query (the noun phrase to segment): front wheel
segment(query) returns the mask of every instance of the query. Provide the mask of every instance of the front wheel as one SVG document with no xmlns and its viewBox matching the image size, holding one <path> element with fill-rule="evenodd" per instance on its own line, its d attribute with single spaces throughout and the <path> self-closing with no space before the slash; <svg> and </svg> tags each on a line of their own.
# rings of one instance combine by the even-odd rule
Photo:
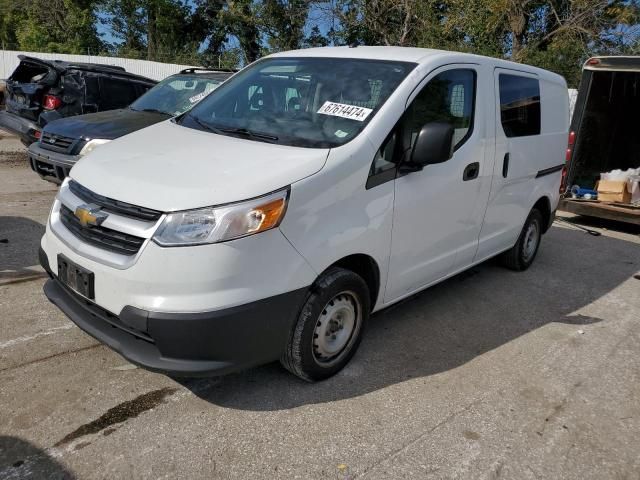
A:
<svg viewBox="0 0 640 480">
<path fill-rule="evenodd" d="M 503 263 L 507 268 L 518 271 L 526 270 L 533 262 L 536 256 L 541 241 L 543 220 L 542 215 L 539 210 L 533 209 L 530 213 L 524 225 L 517 242 L 511 249 L 503 253 L 501 258 Z"/>
<path fill-rule="evenodd" d="M 370 310 L 370 296 L 368 286 L 361 277 L 353 272 L 342 268 L 331 268 L 320 277 L 312 287 L 309 295 L 300 313 L 281 361 L 282 365 L 295 375 L 307 381 L 321 380 L 330 377 L 342 369 L 354 355 L 361 340 Z"/>
</svg>

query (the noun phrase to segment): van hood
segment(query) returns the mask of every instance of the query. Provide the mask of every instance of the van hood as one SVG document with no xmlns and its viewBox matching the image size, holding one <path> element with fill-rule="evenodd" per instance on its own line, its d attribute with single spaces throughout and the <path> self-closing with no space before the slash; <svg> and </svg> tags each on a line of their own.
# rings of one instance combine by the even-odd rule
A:
<svg viewBox="0 0 640 480">
<path fill-rule="evenodd" d="M 330 150 L 285 146 L 225 136 L 180 126 L 170 121 L 165 121 L 123 137 L 97 148 L 78 162 L 70 172 L 71 178 L 98 194 L 136 205 L 167 212 L 222 204 L 248 199 L 274 191 L 322 170 Z"/>
</svg>

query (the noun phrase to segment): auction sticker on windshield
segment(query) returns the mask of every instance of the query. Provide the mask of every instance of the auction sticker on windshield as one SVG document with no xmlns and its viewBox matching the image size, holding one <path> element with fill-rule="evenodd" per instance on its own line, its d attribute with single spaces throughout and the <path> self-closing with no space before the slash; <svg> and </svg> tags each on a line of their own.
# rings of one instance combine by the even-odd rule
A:
<svg viewBox="0 0 640 480">
<path fill-rule="evenodd" d="M 368 108 L 326 101 L 316 113 L 355 120 L 362 122 L 370 115 L 373 110 Z"/>
<path fill-rule="evenodd" d="M 204 91 L 189 98 L 190 103 L 196 103 L 203 99 L 203 98 L 207 96 L 208 92 L 209 93 L 211 92 Z"/>
</svg>

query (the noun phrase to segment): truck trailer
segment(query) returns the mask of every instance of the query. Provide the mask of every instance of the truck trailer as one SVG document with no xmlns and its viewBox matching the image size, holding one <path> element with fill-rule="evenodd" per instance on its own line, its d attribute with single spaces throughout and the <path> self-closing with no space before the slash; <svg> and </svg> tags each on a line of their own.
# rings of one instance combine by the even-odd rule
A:
<svg viewBox="0 0 640 480">
<path fill-rule="evenodd" d="M 565 181 L 566 189 L 559 209 L 573 213 L 640 225 L 640 206 L 632 202 L 602 201 L 595 198 L 573 198 L 571 190 L 574 185 L 586 189 L 596 189 L 602 173 L 619 170 L 637 169 L 640 165 L 640 136 L 639 132 L 640 94 L 640 57 L 593 57 L 585 63 L 570 128 L 569 147 L 567 154 L 568 169 Z"/>
</svg>

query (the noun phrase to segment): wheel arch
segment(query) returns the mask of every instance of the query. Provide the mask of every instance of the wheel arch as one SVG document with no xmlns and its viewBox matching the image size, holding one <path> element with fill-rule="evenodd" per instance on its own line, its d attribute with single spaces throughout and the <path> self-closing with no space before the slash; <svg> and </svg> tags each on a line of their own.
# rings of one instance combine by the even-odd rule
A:
<svg viewBox="0 0 640 480">
<path fill-rule="evenodd" d="M 531 209 L 537 209 L 542 214 L 543 218 L 543 228 L 542 233 L 546 233 L 550 227 L 552 218 L 551 204 L 550 199 L 546 196 L 541 196 L 536 202 Z"/>
<path fill-rule="evenodd" d="M 340 267 L 351 271 L 363 278 L 369 289 L 370 295 L 370 304 L 372 311 L 375 306 L 380 292 L 380 269 L 375 259 L 369 255 L 360 253 L 346 256 L 334 262 L 325 269 L 323 273 L 333 267 Z"/>
</svg>

